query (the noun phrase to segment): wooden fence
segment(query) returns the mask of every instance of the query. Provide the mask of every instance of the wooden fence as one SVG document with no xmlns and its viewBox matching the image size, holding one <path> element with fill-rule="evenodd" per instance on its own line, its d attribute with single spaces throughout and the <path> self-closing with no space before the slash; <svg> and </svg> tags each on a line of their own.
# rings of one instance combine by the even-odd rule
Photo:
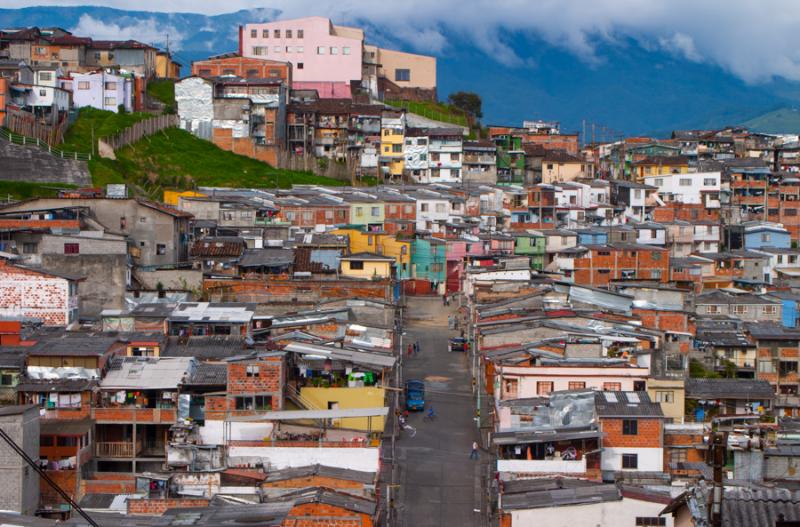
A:
<svg viewBox="0 0 800 527">
<path fill-rule="evenodd" d="M 178 126 L 178 119 L 177 115 L 162 115 L 138 122 L 113 135 L 102 138 L 99 142 L 104 144 L 111 148 L 111 150 L 115 150 L 136 142 L 147 136 L 151 135 L 164 129 Z M 102 147 L 99 154 L 103 155 Z"/>
<path fill-rule="evenodd" d="M 9 109 L 5 117 L 5 127 L 10 131 L 15 134 L 38 140 L 38 144 L 42 143 L 52 147 L 63 142 L 64 135 L 69 125 L 68 119 L 66 114 L 62 113 L 57 123 L 46 123 L 45 120 L 25 111 Z"/>
<path fill-rule="evenodd" d="M 357 167 L 357 161 L 353 160 L 349 160 L 345 162 L 338 162 L 325 158 L 318 158 L 310 154 L 298 154 L 282 149 L 278 149 L 277 158 L 277 168 L 280 168 L 297 171 L 308 171 L 320 176 L 324 176 L 345 181 L 354 181 Z"/>
</svg>

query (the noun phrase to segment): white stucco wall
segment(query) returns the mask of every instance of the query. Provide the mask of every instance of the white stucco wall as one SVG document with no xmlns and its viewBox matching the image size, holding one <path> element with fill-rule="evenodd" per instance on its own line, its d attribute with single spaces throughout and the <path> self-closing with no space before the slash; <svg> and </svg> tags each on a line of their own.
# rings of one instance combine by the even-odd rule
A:
<svg viewBox="0 0 800 527">
<path fill-rule="evenodd" d="M 261 459 L 275 469 L 306 466 L 316 464 L 362 471 L 377 472 L 380 464 L 378 448 L 346 448 L 325 447 L 321 448 L 305 447 L 243 447 L 231 446 L 228 454 L 232 464 L 236 464 L 236 458 L 242 458 L 251 459 L 256 458 Z"/>
<path fill-rule="evenodd" d="M 232 422 L 230 428 L 231 440 L 261 441 L 266 437 L 271 437 L 273 427 L 272 423 L 260 423 Z M 204 426 L 200 427 L 199 432 L 201 438 L 204 444 L 224 444 L 223 429 L 224 422 L 219 420 L 206 420 Z"/>
<path fill-rule="evenodd" d="M 663 448 L 613 447 L 604 447 L 601 458 L 601 470 L 618 471 L 623 470 L 622 465 L 622 454 L 638 454 L 638 466 L 636 471 L 645 472 L 659 472 L 663 471 Z"/>
<path fill-rule="evenodd" d="M 554 527 L 612 527 L 635 526 L 637 517 L 657 517 L 665 505 L 661 503 L 653 503 L 625 498 L 623 500 L 586 505 L 567 506 L 516 511 L 511 512 L 513 527 L 541 526 Z M 673 520 L 671 516 L 665 516 L 667 527 L 673 527 Z"/>
<path fill-rule="evenodd" d="M 213 109 L 213 90 L 211 84 L 206 80 L 195 77 L 190 77 L 175 84 L 175 97 L 178 113 L 181 123 L 181 128 L 197 135 L 202 122 L 208 123 L 209 129 L 214 116 Z"/>
</svg>

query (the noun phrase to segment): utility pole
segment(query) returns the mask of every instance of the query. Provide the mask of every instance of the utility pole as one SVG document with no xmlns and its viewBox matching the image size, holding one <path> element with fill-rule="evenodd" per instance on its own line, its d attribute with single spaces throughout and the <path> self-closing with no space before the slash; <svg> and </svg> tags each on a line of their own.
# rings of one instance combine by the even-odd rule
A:
<svg viewBox="0 0 800 527">
<path fill-rule="evenodd" d="M 725 455 L 727 444 L 727 433 L 716 430 L 712 434 L 709 449 L 707 453 L 707 463 L 711 465 L 713 469 L 713 485 L 710 498 L 709 517 L 709 522 L 712 527 L 722 527 L 722 502 L 724 498 L 724 490 L 723 471 L 725 463 Z"/>
</svg>

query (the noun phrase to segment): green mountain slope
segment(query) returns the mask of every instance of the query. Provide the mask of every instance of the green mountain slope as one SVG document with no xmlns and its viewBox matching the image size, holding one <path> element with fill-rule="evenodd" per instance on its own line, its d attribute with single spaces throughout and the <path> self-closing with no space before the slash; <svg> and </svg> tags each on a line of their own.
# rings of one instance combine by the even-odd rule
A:
<svg viewBox="0 0 800 527">
<path fill-rule="evenodd" d="M 754 131 L 765 133 L 775 133 L 796 134 L 800 134 L 800 109 L 796 108 L 784 107 L 758 116 L 742 123 L 745 126 Z"/>
</svg>

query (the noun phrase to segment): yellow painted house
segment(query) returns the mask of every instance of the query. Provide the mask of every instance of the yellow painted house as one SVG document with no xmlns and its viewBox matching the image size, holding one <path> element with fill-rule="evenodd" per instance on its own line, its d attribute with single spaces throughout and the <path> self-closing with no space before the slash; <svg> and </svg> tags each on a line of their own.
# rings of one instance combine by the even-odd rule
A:
<svg viewBox="0 0 800 527">
<path fill-rule="evenodd" d="M 377 253 L 383 256 L 392 258 L 396 265 L 397 275 L 400 280 L 410 278 L 411 264 L 411 256 L 412 242 L 405 240 L 399 240 L 393 235 L 385 233 L 365 232 L 361 230 L 348 228 L 332 230 L 331 234 L 348 236 L 349 242 L 349 250 L 350 254 L 363 253 Z"/>
<path fill-rule="evenodd" d="M 663 175 L 681 173 L 688 173 L 689 169 L 688 159 L 683 156 L 650 156 L 632 163 L 633 171 L 637 181 L 641 182 L 645 176 Z"/>
<path fill-rule="evenodd" d="M 185 191 L 171 190 L 164 190 L 163 201 L 165 204 L 177 207 L 179 203 L 180 198 L 202 198 L 207 197 L 207 195 L 199 192 L 189 190 Z"/>
<path fill-rule="evenodd" d="M 361 252 L 340 258 L 340 274 L 347 277 L 367 279 L 380 278 L 391 278 L 393 275 L 392 269 L 394 262 L 393 258 L 367 252 Z"/>
<path fill-rule="evenodd" d="M 339 409 L 372 408 L 383 407 L 385 403 L 385 389 L 375 386 L 366 386 L 362 387 L 303 387 L 300 394 L 302 398 L 313 406 L 320 409 Z M 384 431 L 384 416 L 370 418 L 362 417 L 345 418 L 334 420 L 333 426 L 362 431 Z"/>
<path fill-rule="evenodd" d="M 382 119 L 381 128 L 381 140 L 379 158 L 379 163 L 383 177 L 402 178 L 404 167 L 404 154 L 405 114 L 400 114 L 385 114 Z"/>
</svg>

